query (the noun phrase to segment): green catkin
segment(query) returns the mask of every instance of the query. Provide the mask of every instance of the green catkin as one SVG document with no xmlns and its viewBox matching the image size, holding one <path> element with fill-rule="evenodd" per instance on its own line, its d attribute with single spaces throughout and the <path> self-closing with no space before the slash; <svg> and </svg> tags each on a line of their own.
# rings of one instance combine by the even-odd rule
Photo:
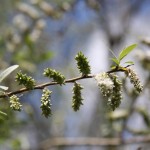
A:
<svg viewBox="0 0 150 150">
<path fill-rule="evenodd" d="M 81 96 L 81 91 L 83 88 L 79 83 L 75 82 L 72 90 L 73 92 L 72 91 L 73 95 L 72 102 L 72 107 L 74 111 L 78 111 L 79 110 L 81 105 L 83 105 L 82 100 L 83 102 L 82 94 Z"/>
<path fill-rule="evenodd" d="M 140 79 L 139 81 L 139 78 L 134 70 L 133 70 L 129 68 L 128 68 L 125 73 L 129 78 L 131 83 L 135 86 L 134 87 L 138 93 L 142 92 L 143 88 L 143 84 L 142 86 Z"/>
<path fill-rule="evenodd" d="M 119 107 L 120 104 L 122 99 L 122 84 L 120 80 L 119 80 L 117 75 L 113 74 L 110 74 L 110 78 L 111 78 L 114 84 L 112 95 L 110 101 L 109 100 L 108 104 L 112 110 L 114 110 Z"/>
<path fill-rule="evenodd" d="M 23 85 L 27 88 L 29 89 L 33 89 L 35 86 L 35 80 L 30 76 L 26 76 L 28 75 L 24 74 L 20 71 L 21 72 L 18 72 L 15 79 L 16 79 L 16 81 L 20 84 L 18 85 Z"/>
<path fill-rule="evenodd" d="M 13 110 L 17 111 L 21 111 L 21 106 L 22 108 L 21 102 L 20 104 L 19 99 L 16 95 L 12 95 L 10 98 L 10 108 Z"/>
<path fill-rule="evenodd" d="M 63 76 L 60 72 L 59 72 L 55 70 L 48 68 L 46 70 L 45 68 L 43 75 L 46 77 L 54 79 L 53 80 L 61 85 L 64 84 L 65 80 L 64 74 Z"/>
<path fill-rule="evenodd" d="M 52 114 L 51 109 L 51 103 L 50 99 L 52 91 L 48 90 L 50 89 L 44 88 L 43 91 L 41 99 L 41 106 L 40 107 L 42 111 L 42 115 L 43 115 L 47 118 Z"/>
<path fill-rule="evenodd" d="M 75 58 L 75 59 L 77 62 L 77 66 L 79 70 L 79 72 L 83 75 L 87 75 L 91 73 L 91 69 L 89 63 L 87 59 L 82 52 L 78 52 L 78 53 Z"/>
</svg>

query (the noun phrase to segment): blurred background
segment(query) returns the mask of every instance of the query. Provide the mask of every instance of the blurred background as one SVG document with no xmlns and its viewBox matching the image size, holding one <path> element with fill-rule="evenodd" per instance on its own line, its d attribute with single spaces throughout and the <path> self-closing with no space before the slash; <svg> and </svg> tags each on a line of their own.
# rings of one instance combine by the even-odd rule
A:
<svg viewBox="0 0 150 150">
<path fill-rule="evenodd" d="M 150 55 L 150 0 L 60 0 L 2 0 L 0 6 L 0 71 L 12 65 L 18 64 L 23 72 L 34 77 L 38 84 L 50 81 L 42 75 L 44 69 L 48 67 L 60 71 L 65 75 L 67 79 L 79 76 L 79 72 L 77 68 L 74 58 L 78 51 L 82 51 L 88 59 L 91 66 L 92 74 L 96 74 L 104 71 L 108 71 L 112 63 L 109 58 L 113 56 L 109 50 L 113 50 L 117 54 L 125 47 L 137 42 L 138 46 L 127 59 L 135 62 L 134 68 L 138 74 L 144 86 L 144 91 L 138 96 L 129 83 L 121 73 L 120 75 L 123 82 L 123 99 L 120 107 L 113 112 L 107 111 L 107 104 L 101 95 L 96 83 L 93 78 L 79 81 L 84 87 L 82 92 L 84 99 L 82 106 L 78 112 L 74 112 L 72 108 L 72 84 L 67 84 L 64 86 L 50 86 L 49 89 L 53 91 L 51 100 L 52 102 L 52 111 L 53 115 L 47 119 L 41 115 L 40 100 L 42 92 L 38 90 L 33 91 L 19 95 L 24 109 L 20 112 L 15 112 L 10 109 L 8 99 L 0 99 L 0 110 L 8 114 L 8 118 L 0 118 L 0 150 L 84 150 L 148 150 L 150 140 L 149 136 L 150 132 Z M 15 72 L 1 84 L 8 86 L 10 91 L 14 91 L 20 88 L 14 80 Z M 127 144 L 119 144 L 121 139 L 127 141 Z M 143 142 L 139 142 L 135 138 L 143 139 Z M 115 140 L 110 140 L 108 138 L 112 138 Z"/>
</svg>

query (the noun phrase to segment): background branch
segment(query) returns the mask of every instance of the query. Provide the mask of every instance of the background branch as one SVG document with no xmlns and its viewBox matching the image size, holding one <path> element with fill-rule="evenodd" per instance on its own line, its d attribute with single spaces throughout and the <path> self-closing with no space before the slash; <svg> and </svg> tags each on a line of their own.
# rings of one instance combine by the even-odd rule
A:
<svg viewBox="0 0 150 150">
<path fill-rule="evenodd" d="M 52 138 L 45 141 L 41 143 L 41 149 L 45 150 L 51 147 L 68 146 L 115 146 L 131 144 L 140 143 L 146 143 L 150 142 L 150 136 L 146 136 L 142 137 L 134 137 L 129 139 L 123 140 L 120 139 L 122 138 L 93 138 L 95 137 L 91 138 Z"/>
</svg>

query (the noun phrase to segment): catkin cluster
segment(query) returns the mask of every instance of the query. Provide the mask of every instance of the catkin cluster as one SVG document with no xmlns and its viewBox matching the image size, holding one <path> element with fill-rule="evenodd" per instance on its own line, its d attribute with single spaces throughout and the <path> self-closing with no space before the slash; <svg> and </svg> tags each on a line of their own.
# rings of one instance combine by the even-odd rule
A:
<svg viewBox="0 0 150 150">
<path fill-rule="evenodd" d="M 63 85 L 67 83 L 73 82 L 74 84 L 72 91 L 73 95 L 72 102 L 72 107 L 74 111 L 78 111 L 79 110 L 81 105 L 83 105 L 83 100 L 82 96 L 81 91 L 83 88 L 80 83 L 77 83 L 76 81 L 87 77 L 88 78 L 94 77 L 103 96 L 107 99 L 107 103 L 109 107 L 113 110 L 114 110 L 119 107 L 120 104 L 122 99 L 122 83 L 114 72 L 118 72 L 120 71 L 125 72 L 125 73 L 130 80 L 137 92 L 140 93 L 143 89 L 143 87 L 138 77 L 134 71 L 127 66 L 125 67 L 119 66 L 120 62 L 135 46 L 135 44 L 129 47 L 121 52 L 118 59 L 116 59 L 112 58 L 112 59 L 117 65 L 112 67 L 114 68 L 110 70 L 111 71 L 101 73 L 96 75 L 91 75 L 91 69 L 89 63 L 89 62 L 82 52 L 78 52 L 78 53 L 75 58 L 79 71 L 82 76 L 78 78 L 75 78 L 71 80 L 65 80 L 65 76 L 59 72 L 53 69 L 49 68 L 44 69 L 43 75 L 48 78 L 52 79 L 52 83 L 55 84 Z M 20 71 L 21 72 L 18 72 L 16 76 L 16 80 L 19 84 L 20 85 L 24 85 L 27 89 L 24 90 L 28 90 L 39 89 L 37 88 L 43 89 L 43 93 L 41 99 L 41 107 L 42 113 L 47 119 L 51 114 L 51 105 L 50 100 L 52 91 L 51 91 L 45 87 L 52 84 L 50 83 L 44 84 L 41 86 L 35 86 L 35 80 L 31 77 L 24 74 Z M 13 110 L 17 110 L 20 111 L 22 106 L 19 101 L 19 99 L 16 95 L 12 95 L 10 98 L 10 106 Z"/>
<path fill-rule="evenodd" d="M 122 84 L 121 82 L 115 74 L 109 74 L 105 72 L 98 74 L 95 76 L 95 80 L 96 80 L 101 92 L 103 96 L 107 98 L 107 103 L 112 110 L 115 110 L 120 105 L 122 97 L 122 89 L 121 91 Z"/>
</svg>

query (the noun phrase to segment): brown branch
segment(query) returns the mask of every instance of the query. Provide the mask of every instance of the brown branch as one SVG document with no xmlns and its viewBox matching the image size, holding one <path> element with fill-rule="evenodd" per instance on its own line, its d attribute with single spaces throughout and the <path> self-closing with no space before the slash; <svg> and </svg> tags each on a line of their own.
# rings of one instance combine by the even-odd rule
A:
<svg viewBox="0 0 150 150">
<path fill-rule="evenodd" d="M 8 92 L 7 92 L 2 95 L 0 95 L 0 98 L 4 98 L 9 97 L 14 94 L 18 94 L 23 93 L 29 91 L 31 91 L 31 89 L 26 88 L 22 88 L 16 91 Z M 66 80 L 65 80 L 64 84 L 67 83 L 73 83 L 73 82 L 83 79 L 92 78 L 96 75 L 88 74 L 90 75 L 85 75 L 70 79 Z M 41 89 L 42 89 L 48 86 L 54 85 L 58 85 L 60 83 L 54 82 L 48 82 L 46 83 L 40 84 L 35 86 L 32 90 Z M 127 67 L 131 66 L 132 65 L 127 65 L 129 66 L 123 67 L 115 66 L 117 67 L 109 71 L 107 71 L 107 73 L 120 72 L 124 72 Z"/>
<path fill-rule="evenodd" d="M 122 138 L 97 138 L 91 137 L 87 138 L 89 137 L 81 138 L 51 138 L 47 140 L 42 142 L 40 145 L 41 149 L 45 150 L 50 148 L 51 147 L 69 146 L 115 146 L 131 144 L 140 143 L 146 143 L 150 142 L 150 136 L 145 136 L 141 137 L 134 137 L 129 139 L 123 140 L 120 139 Z"/>
<path fill-rule="evenodd" d="M 0 98 L 4 98 L 9 97 L 14 94 L 19 94 L 24 92 L 31 91 L 31 90 L 31 89 L 26 88 L 22 88 L 16 91 L 4 93 L 3 95 L 0 95 Z M 93 78 L 94 76 L 95 75 L 90 75 L 92 74 L 85 76 L 81 76 L 74 78 L 66 80 L 65 80 L 64 84 L 67 83 L 72 83 L 78 80 L 90 78 Z M 42 89 L 48 86 L 54 85 L 58 85 L 60 83 L 54 82 L 47 82 L 47 83 L 36 85 L 32 90 L 36 90 L 37 89 Z"/>
</svg>

